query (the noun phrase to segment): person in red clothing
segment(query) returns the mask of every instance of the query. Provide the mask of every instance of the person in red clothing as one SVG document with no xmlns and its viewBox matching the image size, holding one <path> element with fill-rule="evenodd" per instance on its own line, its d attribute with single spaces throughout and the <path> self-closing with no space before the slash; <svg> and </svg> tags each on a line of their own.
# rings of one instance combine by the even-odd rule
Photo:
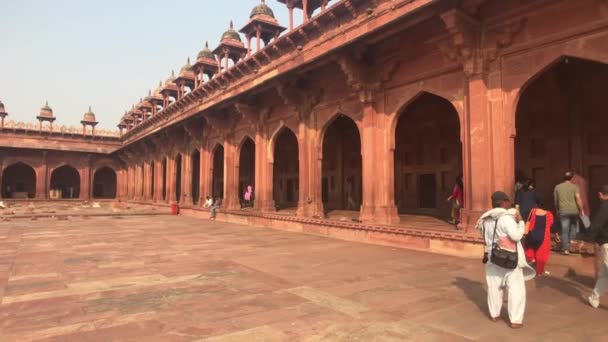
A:
<svg viewBox="0 0 608 342">
<path fill-rule="evenodd" d="M 545 269 L 551 250 L 551 229 L 554 223 L 554 217 L 552 213 L 548 211 L 539 208 L 535 208 L 530 212 L 529 231 L 525 240 L 525 254 L 528 262 L 535 262 L 537 274 L 538 276 L 550 274 Z"/>
<path fill-rule="evenodd" d="M 447 201 L 452 203 L 452 207 L 451 214 L 452 219 L 448 222 L 452 224 L 458 225 L 460 221 L 460 210 L 464 205 L 463 183 L 462 176 L 457 177 L 455 186 L 454 186 L 452 194 L 447 198 Z"/>
</svg>

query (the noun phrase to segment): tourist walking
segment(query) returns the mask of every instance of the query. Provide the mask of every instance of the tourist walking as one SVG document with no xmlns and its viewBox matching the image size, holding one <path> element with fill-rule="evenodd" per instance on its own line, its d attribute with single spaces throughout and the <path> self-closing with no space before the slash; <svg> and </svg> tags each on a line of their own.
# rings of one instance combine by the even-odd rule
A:
<svg viewBox="0 0 608 342">
<path fill-rule="evenodd" d="M 245 204 L 244 207 L 253 207 L 252 202 L 253 190 L 252 185 L 248 185 L 244 194 L 244 200 Z"/>
<path fill-rule="evenodd" d="M 526 223 L 528 221 L 531 211 L 536 208 L 540 205 L 540 197 L 535 187 L 535 181 L 529 179 L 524 182 L 522 187 L 516 194 L 515 202 L 518 207 L 522 217 Z"/>
<path fill-rule="evenodd" d="M 480 231 L 485 242 L 485 253 L 484 258 L 488 295 L 487 299 L 491 321 L 499 321 L 503 301 L 503 292 L 506 287 L 508 291 L 508 311 L 511 327 L 515 329 L 523 327 L 523 322 L 526 303 L 526 294 L 525 281 L 534 278 L 535 272 L 527 263 L 521 241 L 525 232 L 525 226 L 520 214 L 512 206 L 512 201 L 503 191 L 496 191 L 491 197 L 493 208 L 483 214 L 477 223 L 476 228 Z"/>
<path fill-rule="evenodd" d="M 604 185 L 601 189 L 598 194 L 601 204 L 596 214 L 591 223 L 589 230 L 588 239 L 598 244 L 600 248 L 598 252 L 601 259 L 601 263 L 598 270 L 597 279 L 596 284 L 592 293 L 588 299 L 589 304 L 595 308 L 599 308 L 600 298 L 608 289 L 608 185 Z"/>
<path fill-rule="evenodd" d="M 216 218 L 216 214 L 218 209 L 221 208 L 222 203 L 222 199 L 218 197 L 210 208 L 210 219 L 214 219 Z"/>
<path fill-rule="evenodd" d="M 213 204 L 213 199 L 209 196 L 207 196 L 205 201 L 203 205 L 204 208 L 211 208 L 211 207 Z"/>
<path fill-rule="evenodd" d="M 460 175 L 456 180 L 452 193 L 447 199 L 448 202 L 451 202 L 452 206 L 451 211 L 451 219 L 449 222 L 450 224 L 457 225 L 460 223 L 460 211 L 463 206 L 464 202 L 463 181 Z"/>
<path fill-rule="evenodd" d="M 588 187 L 588 183 L 586 179 L 579 173 L 575 171 L 572 171 L 574 175 L 571 181 L 574 184 L 578 187 L 582 205 L 581 209 L 584 214 L 581 214 L 581 220 L 585 229 L 589 228 L 590 223 L 589 216 L 590 212 L 589 203 L 588 192 L 589 194 Z"/>
<path fill-rule="evenodd" d="M 573 172 L 569 171 L 564 174 L 564 181 L 556 186 L 554 190 L 554 196 L 555 206 L 561 225 L 562 254 L 568 255 L 571 241 L 575 239 L 578 232 L 578 226 L 579 216 L 586 215 L 586 214 L 582 209 L 583 207 L 579 189 L 576 185 L 572 183 L 572 179 L 574 176 Z"/>
<path fill-rule="evenodd" d="M 538 208 L 533 208 L 530 212 L 528 224 L 529 229 L 524 241 L 525 247 L 525 254 L 528 261 L 536 264 L 536 272 L 538 276 L 550 274 L 545 269 L 551 250 L 551 231 L 554 224 L 554 217 L 551 212 Z M 522 218 L 524 217 L 522 212 Z"/>
</svg>

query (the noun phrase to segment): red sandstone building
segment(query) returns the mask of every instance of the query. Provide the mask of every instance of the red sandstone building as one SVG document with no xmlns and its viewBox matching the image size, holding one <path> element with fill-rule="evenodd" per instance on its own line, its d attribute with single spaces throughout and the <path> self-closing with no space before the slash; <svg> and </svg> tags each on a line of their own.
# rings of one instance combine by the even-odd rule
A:
<svg viewBox="0 0 608 342">
<path fill-rule="evenodd" d="M 608 115 L 604 106 L 608 76 L 608 2 L 604 0 L 343 0 L 330 2 L 311 0 L 284 0 L 293 20 L 284 28 L 264 1 L 253 9 L 249 21 L 238 32 L 232 23 L 213 51 L 206 46 L 196 57 L 125 113 L 119 124 L 121 135 L 94 131 L 96 120 L 90 109 L 84 116 L 82 131 L 52 126 L 54 114 L 48 105 L 41 109 L 38 126 L 7 122 L 5 107 L 1 106 L 0 160 L 2 197 L 48 199 L 59 188 L 62 198 L 114 198 L 160 205 L 178 202 L 187 214 L 199 211 L 206 196 L 224 197 L 224 215 L 240 220 L 313 222 L 321 228 L 328 212 L 351 210 L 363 223 L 342 226 L 358 229 L 368 224 L 403 224 L 416 215 L 446 216 L 450 208 L 446 202 L 457 176 L 463 174 L 465 189 L 464 227 L 469 226 L 489 204 L 490 194 L 498 188 L 512 193 L 516 177 L 533 177 L 549 204 L 553 186 L 559 182 L 564 169 L 575 168 L 589 180 L 591 190 L 608 182 Z M 247 185 L 254 186 L 254 210 L 241 210 L 242 194 Z M 305 9 L 303 23 L 294 28 L 293 8 Z"/>
</svg>

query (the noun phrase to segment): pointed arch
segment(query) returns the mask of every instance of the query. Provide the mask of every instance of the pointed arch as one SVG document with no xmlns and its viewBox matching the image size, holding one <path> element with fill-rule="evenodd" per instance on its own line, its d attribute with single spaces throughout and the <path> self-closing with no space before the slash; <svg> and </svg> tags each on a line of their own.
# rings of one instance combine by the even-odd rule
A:
<svg viewBox="0 0 608 342">
<path fill-rule="evenodd" d="M 111 199 L 116 198 L 117 188 L 117 176 L 115 170 L 107 166 L 103 166 L 94 171 L 93 182 L 93 188 L 92 192 L 93 198 L 100 199 Z"/>
<path fill-rule="evenodd" d="M 450 195 L 456 181 L 462 174 L 463 163 L 462 158 L 461 130 L 458 111 L 451 101 L 437 95 L 427 92 L 420 92 L 404 105 L 397 114 L 391 128 L 393 132 L 394 183 L 395 203 L 400 213 L 427 214 L 447 218 L 452 208 L 443 200 Z"/>
<path fill-rule="evenodd" d="M 50 185 L 50 189 L 58 191 L 60 198 L 67 199 L 74 199 L 80 197 L 80 174 L 77 169 L 68 164 L 62 164 L 62 166 L 57 167 L 51 172 Z"/>
<path fill-rule="evenodd" d="M 346 115 L 337 114 L 328 121 L 321 131 L 320 147 L 322 160 L 321 167 L 322 174 L 321 185 L 322 200 L 325 212 L 332 210 L 345 210 L 360 211 L 362 196 L 362 162 L 360 129 L 355 120 Z"/>
<path fill-rule="evenodd" d="M 273 167 L 273 198 L 276 208 L 280 209 L 297 207 L 299 194 L 299 143 L 296 134 L 286 126 L 282 126 L 276 133 L 270 145 L 273 147 L 272 161 Z"/>
<path fill-rule="evenodd" d="M 237 149 L 238 153 L 238 190 L 239 196 L 242 200 L 242 206 L 253 206 L 253 195 L 245 197 L 245 192 L 250 185 L 255 194 L 255 178 L 256 148 L 254 140 L 250 137 L 247 134 L 242 140 Z"/>
<path fill-rule="evenodd" d="M 218 142 L 213 149 L 211 155 L 211 161 L 212 187 L 212 198 L 224 198 L 224 178 L 225 174 L 224 165 L 224 146 Z"/>
<path fill-rule="evenodd" d="M 4 168 L 2 175 L 2 187 L 1 189 L 3 198 L 35 198 L 36 194 L 36 184 L 37 180 L 36 173 L 33 167 L 23 162 L 16 162 Z"/>
</svg>

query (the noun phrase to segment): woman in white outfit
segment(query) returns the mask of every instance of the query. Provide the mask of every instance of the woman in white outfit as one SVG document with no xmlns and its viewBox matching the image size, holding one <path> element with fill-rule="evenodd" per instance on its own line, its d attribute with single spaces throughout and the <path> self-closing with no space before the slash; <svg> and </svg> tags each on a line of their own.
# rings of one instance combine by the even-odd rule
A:
<svg viewBox="0 0 608 342">
<path fill-rule="evenodd" d="M 477 227 L 485 241 L 487 258 L 484 258 L 488 291 L 488 305 L 491 321 L 499 321 L 503 300 L 503 294 L 505 287 L 508 292 L 508 311 L 511 327 L 515 329 L 523 327 L 523 322 L 526 303 L 526 294 L 525 281 L 534 278 L 535 272 L 527 263 L 521 241 L 525 232 L 525 225 L 521 216 L 515 209 L 511 209 L 512 203 L 509 197 L 503 192 L 497 191 L 492 196 L 493 209 L 484 213 L 477 223 Z M 492 248 L 495 243 L 503 249 L 517 251 L 517 267 L 510 269 L 499 266 L 487 260 L 492 260 L 491 254 Z"/>
</svg>

